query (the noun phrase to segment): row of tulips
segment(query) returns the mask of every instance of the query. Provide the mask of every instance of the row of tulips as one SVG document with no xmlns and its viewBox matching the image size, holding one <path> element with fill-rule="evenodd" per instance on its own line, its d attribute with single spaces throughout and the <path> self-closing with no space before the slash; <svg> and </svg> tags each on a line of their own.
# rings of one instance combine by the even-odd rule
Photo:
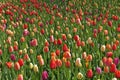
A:
<svg viewBox="0 0 120 80">
<path fill-rule="evenodd" d="M 0 79 L 3 80 L 115 80 L 120 79 L 120 59 L 119 55 L 120 49 L 120 42 L 119 44 L 120 36 L 120 24 L 119 20 L 120 20 L 118 12 L 120 11 L 119 4 L 119 0 L 107 0 L 104 2 L 100 0 L 91 1 L 93 0 L 70 0 L 72 1 L 64 0 L 52 0 L 48 1 L 40 0 L 13 0 L 6 2 L 3 1 L 0 6 Z"/>
</svg>

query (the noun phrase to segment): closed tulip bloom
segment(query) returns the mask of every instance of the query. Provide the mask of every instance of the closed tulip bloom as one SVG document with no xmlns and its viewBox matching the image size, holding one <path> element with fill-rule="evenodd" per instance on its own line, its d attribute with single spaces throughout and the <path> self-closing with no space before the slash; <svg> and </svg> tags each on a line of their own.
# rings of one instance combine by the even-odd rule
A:
<svg viewBox="0 0 120 80">
<path fill-rule="evenodd" d="M 57 65 L 55 61 L 56 60 L 50 60 L 50 68 L 52 69 L 56 69 Z"/>
<path fill-rule="evenodd" d="M 86 52 L 83 52 L 82 57 L 84 59 L 86 59 L 87 55 Z"/>
<path fill-rule="evenodd" d="M 6 66 L 10 69 L 13 67 L 13 63 L 11 62 L 6 62 Z"/>
<path fill-rule="evenodd" d="M 43 48 L 43 52 L 47 53 L 48 51 L 49 53 L 49 48 L 50 47 L 46 46 Z"/>
<path fill-rule="evenodd" d="M 101 46 L 101 51 L 104 52 L 106 48 L 106 46 L 104 45 Z"/>
<path fill-rule="evenodd" d="M 20 70 L 20 65 L 17 61 L 14 65 L 15 70 Z"/>
<path fill-rule="evenodd" d="M 12 61 L 16 60 L 16 56 L 13 54 L 10 55 L 11 60 L 14 60 Z"/>
<path fill-rule="evenodd" d="M 120 79 L 120 70 L 116 70 L 114 74 L 116 78 Z"/>
<path fill-rule="evenodd" d="M 93 73 L 92 69 L 87 70 L 87 73 L 86 74 L 88 78 L 92 78 L 93 77 Z"/>
<path fill-rule="evenodd" d="M 10 46 L 9 48 L 9 52 L 12 53 L 14 51 L 13 46 Z"/>
<path fill-rule="evenodd" d="M 102 71 L 100 67 L 97 67 L 96 70 L 97 73 L 100 74 L 102 73 Z"/>
<path fill-rule="evenodd" d="M 0 55 L 2 55 L 3 51 L 2 53 L 2 49 L 0 49 Z"/>
<path fill-rule="evenodd" d="M 23 35 L 26 36 L 30 34 L 30 33 L 26 28 L 23 32 Z"/>
<path fill-rule="evenodd" d="M 47 71 L 43 71 L 42 74 L 41 80 L 47 80 L 48 78 L 48 72 Z"/>
<path fill-rule="evenodd" d="M 83 78 L 83 74 L 79 72 L 77 75 L 77 79 L 79 80 Z"/>
<path fill-rule="evenodd" d="M 81 67 L 82 66 L 80 58 L 77 58 L 75 64 L 77 67 Z"/>
<path fill-rule="evenodd" d="M 37 39 L 32 39 L 34 40 L 30 41 L 30 45 L 33 46 L 37 46 L 38 44 Z"/>
<path fill-rule="evenodd" d="M 117 69 L 115 64 L 111 64 L 110 68 L 110 72 L 114 73 Z"/>
<path fill-rule="evenodd" d="M 112 78 L 112 80 L 117 80 L 117 78 Z"/>
<path fill-rule="evenodd" d="M 31 62 L 29 65 L 30 69 L 34 68 L 33 67 L 33 64 Z"/>
<path fill-rule="evenodd" d="M 87 41 L 90 45 L 92 42 L 92 40 L 90 36 Z"/>
<path fill-rule="evenodd" d="M 24 80 L 23 77 L 22 73 L 21 75 L 20 73 L 17 78 L 17 80 Z"/>
<path fill-rule="evenodd" d="M 57 67 L 61 67 L 62 65 L 62 61 L 59 59 L 57 59 L 56 62 Z"/>
<path fill-rule="evenodd" d="M 70 66 L 70 61 L 66 61 L 65 64 L 65 65 L 68 69 Z"/>
<path fill-rule="evenodd" d="M 38 66 L 35 64 L 33 67 L 34 72 L 38 72 Z"/>
<path fill-rule="evenodd" d="M 115 65 L 118 65 L 119 63 L 119 58 L 114 58 L 114 59 L 113 61 Z"/>
<path fill-rule="evenodd" d="M 19 59 L 18 62 L 20 66 L 23 66 L 24 64 L 24 60 L 23 59 Z"/>
<path fill-rule="evenodd" d="M 99 64 L 102 68 L 103 65 L 103 61 L 101 60 Z"/>
</svg>

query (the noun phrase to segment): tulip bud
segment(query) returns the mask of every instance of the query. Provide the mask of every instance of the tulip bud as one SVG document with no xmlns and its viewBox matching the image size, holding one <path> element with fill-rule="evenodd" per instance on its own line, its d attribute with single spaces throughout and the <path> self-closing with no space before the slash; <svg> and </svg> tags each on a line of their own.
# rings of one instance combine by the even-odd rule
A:
<svg viewBox="0 0 120 80">
<path fill-rule="evenodd" d="M 112 78 L 112 80 L 117 80 L 117 78 Z"/>
<path fill-rule="evenodd" d="M 92 42 L 91 37 L 89 37 L 87 41 L 90 45 Z"/>
<path fill-rule="evenodd" d="M 30 49 L 30 53 L 33 54 L 33 49 Z"/>
<path fill-rule="evenodd" d="M 30 69 L 34 68 L 33 67 L 33 64 L 31 62 L 29 65 Z"/>
<path fill-rule="evenodd" d="M 97 67 L 96 70 L 97 73 L 100 74 L 102 73 L 102 71 L 100 67 Z"/>
<path fill-rule="evenodd" d="M 103 64 L 102 59 L 99 64 L 102 68 Z"/>
<path fill-rule="evenodd" d="M 72 36 L 73 35 L 69 34 L 67 35 L 70 40 L 72 37 Z"/>
<path fill-rule="evenodd" d="M 38 72 L 38 66 L 35 64 L 33 67 L 34 72 Z"/>
<path fill-rule="evenodd" d="M 104 52 L 106 48 L 105 45 L 102 45 L 101 47 L 101 51 Z"/>
<path fill-rule="evenodd" d="M 21 74 L 19 74 L 17 78 L 17 80 L 23 80 L 23 75 Z"/>
<path fill-rule="evenodd" d="M 83 78 L 83 74 L 79 72 L 77 75 L 77 79 L 79 80 Z"/>
<path fill-rule="evenodd" d="M 75 64 L 77 67 L 81 67 L 82 66 L 80 58 L 77 58 Z"/>
<path fill-rule="evenodd" d="M 20 70 L 20 65 L 17 61 L 14 65 L 15 70 Z"/>
</svg>

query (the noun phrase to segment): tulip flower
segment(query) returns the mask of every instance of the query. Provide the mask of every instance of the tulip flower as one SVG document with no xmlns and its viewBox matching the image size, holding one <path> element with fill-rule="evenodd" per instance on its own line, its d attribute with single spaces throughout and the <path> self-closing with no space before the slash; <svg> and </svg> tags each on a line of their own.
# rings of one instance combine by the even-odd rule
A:
<svg viewBox="0 0 120 80">
<path fill-rule="evenodd" d="M 117 69 L 115 64 L 111 64 L 110 68 L 110 72 L 114 73 Z"/>
<path fill-rule="evenodd" d="M 33 46 L 37 46 L 38 44 L 37 39 L 32 39 L 34 40 L 30 41 L 30 45 Z"/>
<path fill-rule="evenodd" d="M 23 77 L 22 73 L 21 75 L 20 73 L 17 78 L 17 80 L 24 80 Z"/>
<path fill-rule="evenodd" d="M 18 62 L 21 67 L 22 65 L 23 67 L 24 63 L 23 59 L 19 59 Z"/>
<path fill-rule="evenodd" d="M 86 75 L 88 78 L 92 78 L 93 77 L 93 73 L 92 69 L 88 69 Z"/>
<path fill-rule="evenodd" d="M 31 62 L 29 65 L 30 69 L 34 68 L 33 67 L 33 64 Z"/>
<path fill-rule="evenodd" d="M 11 60 L 14 60 L 12 61 L 16 60 L 16 56 L 13 54 L 10 55 Z"/>
<path fill-rule="evenodd" d="M 20 65 L 17 61 L 14 65 L 15 70 L 20 70 Z"/>
<path fill-rule="evenodd" d="M 47 71 L 43 71 L 42 73 L 41 80 L 47 80 L 48 78 L 48 72 Z"/>
<path fill-rule="evenodd" d="M 77 67 L 81 67 L 82 66 L 81 61 L 81 59 L 79 58 L 77 58 L 75 64 Z"/>
<path fill-rule="evenodd" d="M 117 80 L 117 78 L 112 78 L 112 80 Z"/>
<path fill-rule="evenodd" d="M 114 74 L 116 78 L 120 79 L 120 70 L 116 70 Z"/>
<path fill-rule="evenodd" d="M 2 49 L 0 49 L 0 55 L 2 55 L 3 51 L 2 53 Z"/>
<path fill-rule="evenodd" d="M 102 71 L 100 67 L 97 67 L 96 70 L 97 73 L 100 74 L 102 73 Z"/>
<path fill-rule="evenodd" d="M 101 51 L 104 52 L 106 48 L 105 45 L 102 45 L 101 47 Z"/>
<path fill-rule="evenodd" d="M 35 64 L 33 67 L 34 72 L 38 72 L 38 66 Z"/>
<path fill-rule="evenodd" d="M 119 58 L 114 58 L 113 63 L 116 65 L 120 64 L 119 63 Z"/>
<path fill-rule="evenodd" d="M 56 69 L 57 65 L 55 61 L 56 60 L 50 60 L 50 68 L 52 69 Z"/>
<path fill-rule="evenodd" d="M 83 74 L 79 72 L 77 75 L 77 79 L 79 80 L 83 78 Z"/>
<path fill-rule="evenodd" d="M 13 67 L 13 63 L 11 62 L 6 62 L 6 66 L 10 69 Z"/>
</svg>

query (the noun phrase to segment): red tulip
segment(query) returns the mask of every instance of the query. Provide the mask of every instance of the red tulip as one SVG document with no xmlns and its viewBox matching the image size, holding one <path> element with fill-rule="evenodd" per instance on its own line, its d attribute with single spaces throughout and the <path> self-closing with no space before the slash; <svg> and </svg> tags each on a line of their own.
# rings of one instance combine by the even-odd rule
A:
<svg viewBox="0 0 120 80">
<path fill-rule="evenodd" d="M 69 51 L 67 51 L 63 53 L 63 57 L 67 59 L 70 59 L 71 57 L 71 55 Z"/>
<path fill-rule="evenodd" d="M 18 46 L 16 45 L 13 46 L 13 47 L 16 52 L 18 50 Z"/>
<path fill-rule="evenodd" d="M 17 78 L 17 80 L 23 80 L 23 75 L 21 74 L 19 74 Z"/>
<path fill-rule="evenodd" d="M 37 39 L 32 39 L 34 40 L 30 41 L 30 45 L 33 46 L 37 46 L 38 44 Z"/>
<path fill-rule="evenodd" d="M 64 44 L 62 48 L 63 52 L 68 51 L 68 48 L 66 44 Z"/>
<path fill-rule="evenodd" d="M 78 39 L 76 43 L 78 47 L 81 46 L 81 41 L 79 40 Z"/>
<path fill-rule="evenodd" d="M 79 36 L 77 35 L 75 35 L 74 38 L 75 41 L 78 41 L 79 40 Z"/>
<path fill-rule="evenodd" d="M 50 45 L 48 41 L 45 41 L 45 46 L 49 46 Z"/>
<path fill-rule="evenodd" d="M 10 46 L 9 48 L 9 52 L 12 53 L 14 51 L 13 46 Z"/>
<path fill-rule="evenodd" d="M 112 49 L 113 50 L 115 51 L 117 48 L 116 44 L 113 44 Z"/>
<path fill-rule="evenodd" d="M 62 61 L 59 59 L 57 59 L 56 62 L 57 67 L 61 67 L 62 65 Z"/>
<path fill-rule="evenodd" d="M 120 70 L 116 70 L 114 74 L 116 78 L 119 78 L 120 80 Z"/>
<path fill-rule="evenodd" d="M 68 69 L 70 66 L 70 61 L 66 61 L 65 64 L 65 65 Z"/>
<path fill-rule="evenodd" d="M 57 44 L 60 45 L 62 44 L 62 40 L 60 38 L 57 40 Z"/>
<path fill-rule="evenodd" d="M 50 60 L 50 68 L 52 69 L 56 69 L 57 65 L 56 66 L 56 61 L 54 60 Z"/>
<path fill-rule="evenodd" d="M 45 53 L 49 52 L 49 47 L 47 46 L 46 45 L 43 49 L 43 50 Z"/>
<path fill-rule="evenodd" d="M 112 57 L 113 53 L 111 52 L 107 52 L 106 56 L 107 54 L 107 57 Z"/>
<path fill-rule="evenodd" d="M 18 62 L 21 67 L 22 65 L 23 67 L 24 63 L 23 59 L 19 59 Z"/>
<path fill-rule="evenodd" d="M 111 28 L 112 26 L 112 21 L 108 21 L 108 24 Z"/>
<path fill-rule="evenodd" d="M 40 31 L 43 36 L 45 32 L 44 29 L 41 29 Z"/>
<path fill-rule="evenodd" d="M 111 64 L 110 68 L 110 72 L 114 73 L 116 70 L 116 65 L 115 64 Z"/>
<path fill-rule="evenodd" d="M 58 49 L 57 48 L 55 52 L 58 57 L 60 54 L 60 50 Z"/>
<path fill-rule="evenodd" d="M 87 73 L 86 74 L 88 78 L 92 78 L 93 77 L 93 73 L 92 69 L 87 70 Z"/>
<path fill-rule="evenodd" d="M 14 65 L 15 70 L 20 70 L 20 65 L 17 61 Z"/>
<path fill-rule="evenodd" d="M 9 69 L 12 68 L 12 62 L 6 62 L 6 65 Z"/>
<path fill-rule="evenodd" d="M 2 55 L 2 49 L 0 49 L 0 55 Z"/>
<path fill-rule="evenodd" d="M 23 26 L 23 29 L 27 29 L 28 27 L 27 23 L 26 25 L 25 23 Z"/>
<path fill-rule="evenodd" d="M 62 34 L 62 39 L 64 40 L 68 39 L 67 38 L 65 34 Z"/>
</svg>

